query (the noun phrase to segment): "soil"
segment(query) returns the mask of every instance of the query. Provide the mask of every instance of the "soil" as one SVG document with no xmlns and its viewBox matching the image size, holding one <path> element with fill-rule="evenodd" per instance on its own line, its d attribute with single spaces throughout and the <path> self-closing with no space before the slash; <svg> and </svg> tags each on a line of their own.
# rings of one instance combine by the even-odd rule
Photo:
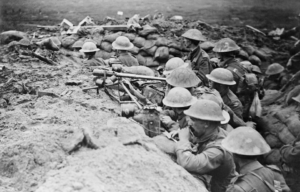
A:
<svg viewBox="0 0 300 192">
<path fill-rule="evenodd" d="M 12 61 L 8 61 L 2 56 L 0 64 L 4 64 L 9 68 L 0 73 L 0 89 L 10 81 L 33 88 L 37 93 L 21 92 L 13 92 L 4 98 L 0 98 L 0 104 L 9 101 L 8 106 L 0 109 L 0 191 L 11 192 L 21 191 L 52 192 L 81 191 L 85 192 L 116 191 L 206 191 L 203 183 L 193 177 L 182 168 L 172 161 L 170 157 L 160 151 L 154 144 L 152 140 L 145 136 L 142 127 L 133 122 L 121 118 L 113 119 L 120 116 L 120 106 L 101 91 L 97 95 L 96 90 L 82 91 L 83 87 L 94 86 L 92 69 L 82 65 L 82 60 L 59 55 L 59 66 L 52 66 L 31 58 Z M 161 12 L 167 16 L 182 15 L 185 19 L 202 20 L 208 23 L 227 25 L 243 25 L 248 24 L 262 28 L 287 27 L 295 26 L 298 22 L 295 16 L 299 10 L 300 4 L 298 0 L 275 1 L 245 0 L 241 1 L 235 0 L 201 0 L 189 0 L 189 2 L 176 0 L 155 0 L 151 1 L 141 0 L 116 1 L 102 0 L 71 0 L 67 1 L 55 0 L 50 1 L 42 0 L 5 0 L 0 2 L 1 11 L 0 18 L 0 31 L 12 29 L 25 30 L 31 26 L 26 24 L 50 25 L 57 24 L 65 18 L 76 24 L 89 14 L 97 21 L 103 20 L 107 16 L 116 17 L 116 11 L 124 11 L 124 17 L 130 17 L 136 13 L 143 15 Z M 82 81 L 80 86 L 68 86 L 64 84 L 70 79 Z M 10 89 L 15 89 L 13 85 Z"/>
</svg>

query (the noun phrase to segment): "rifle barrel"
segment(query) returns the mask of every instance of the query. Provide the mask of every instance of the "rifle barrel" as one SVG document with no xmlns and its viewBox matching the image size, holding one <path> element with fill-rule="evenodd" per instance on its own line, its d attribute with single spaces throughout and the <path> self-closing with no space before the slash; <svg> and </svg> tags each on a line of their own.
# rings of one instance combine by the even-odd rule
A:
<svg viewBox="0 0 300 192">
<path fill-rule="evenodd" d="M 166 79 L 167 78 L 156 77 L 140 75 L 125 73 L 117 73 L 117 72 L 102 70 L 96 69 L 93 71 L 93 75 L 96 76 L 103 76 L 105 75 L 110 76 L 115 75 L 117 77 L 121 77 L 137 79 L 143 79 L 152 80 L 165 81 Z"/>
</svg>

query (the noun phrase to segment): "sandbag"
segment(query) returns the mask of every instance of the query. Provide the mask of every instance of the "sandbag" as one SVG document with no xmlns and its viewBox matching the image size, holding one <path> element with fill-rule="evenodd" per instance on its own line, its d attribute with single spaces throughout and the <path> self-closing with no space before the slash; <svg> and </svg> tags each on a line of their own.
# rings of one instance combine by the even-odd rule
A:
<svg viewBox="0 0 300 192">
<path fill-rule="evenodd" d="M 144 27 L 143 25 L 143 30 L 139 31 L 139 35 L 145 37 L 150 34 L 152 33 L 156 33 L 157 32 L 157 28 L 153 27 L 149 25 L 145 25 Z"/>
<path fill-rule="evenodd" d="M 141 49 L 140 48 L 139 54 L 144 57 L 145 57 L 152 56 L 148 54 L 145 50 Z"/>
<path fill-rule="evenodd" d="M 260 67 L 261 65 L 261 60 L 255 55 L 251 55 L 249 58 L 249 60 L 252 64 Z"/>
<path fill-rule="evenodd" d="M 282 130 L 277 133 L 279 139 L 285 144 L 290 144 L 294 142 L 296 138 L 293 135 L 286 126 L 282 124 L 283 126 L 282 125 Z"/>
<path fill-rule="evenodd" d="M 111 43 L 115 41 L 117 38 L 123 34 L 123 32 L 118 32 L 116 33 L 110 34 L 106 34 L 103 39 L 105 41 L 107 41 Z"/>
<path fill-rule="evenodd" d="M 169 43 L 168 47 L 171 48 L 173 48 L 181 51 L 183 46 L 181 43 L 177 42 L 176 42 L 172 41 L 174 42 Z"/>
<path fill-rule="evenodd" d="M 134 46 L 132 49 L 128 50 L 129 52 L 135 55 L 137 55 L 138 54 L 140 49 L 139 48 Z"/>
<path fill-rule="evenodd" d="M 104 28 L 100 26 L 96 27 L 94 27 L 91 32 L 92 35 L 100 34 L 98 35 L 103 34 L 104 34 Z"/>
<path fill-rule="evenodd" d="M 154 61 L 152 57 L 145 57 L 145 66 L 150 67 L 160 66 L 159 65 L 159 63 L 155 61 Z"/>
<path fill-rule="evenodd" d="M 97 47 L 101 47 L 100 46 L 103 40 L 104 36 L 99 34 L 96 34 L 92 36 L 92 40 L 95 41 L 95 42 L 97 46 Z"/>
<path fill-rule="evenodd" d="M 95 58 L 101 58 L 105 60 L 110 58 L 116 53 L 112 52 L 107 52 L 102 50 L 98 50 L 100 51 L 96 52 Z"/>
<path fill-rule="evenodd" d="M 143 47 L 144 50 L 152 48 L 154 46 L 155 46 L 156 41 L 154 40 L 146 40 Z"/>
<path fill-rule="evenodd" d="M 169 54 L 170 54 L 177 57 L 182 57 L 182 52 L 174 48 L 169 48 Z"/>
<path fill-rule="evenodd" d="M 151 69 L 145 66 L 133 66 L 129 67 L 124 67 L 122 68 L 122 72 L 127 73 L 135 74 L 140 75 L 151 76 L 155 76 L 154 71 Z"/>
<path fill-rule="evenodd" d="M 287 120 L 286 123 L 290 132 L 291 132 L 297 139 L 298 135 L 300 135 L 300 127 L 299 114 L 295 112 L 295 113 L 290 116 Z"/>
<path fill-rule="evenodd" d="M 271 152 L 265 155 L 264 156 L 265 162 L 266 160 L 266 164 L 274 164 L 272 165 L 280 163 L 281 155 L 279 149 L 272 149 Z"/>
<path fill-rule="evenodd" d="M 9 43 L 13 41 L 18 41 L 24 38 L 24 39 L 28 39 L 28 37 L 26 33 L 18 31 L 12 30 L 8 31 L 6 31 L 1 33 L 0 36 L 0 43 L 8 44 Z"/>
<path fill-rule="evenodd" d="M 268 54 L 261 50 L 255 50 L 253 54 L 255 55 L 263 61 L 265 61 L 270 57 L 272 56 Z"/>
<path fill-rule="evenodd" d="M 144 48 L 143 50 L 148 54 L 146 55 L 154 56 L 157 49 L 157 46 L 153 46 L 147 49 Z"/>
<path fill-rule="evenodd" d="M 266 142 L 270 145 L 271 148 L 279 148 L 284 145 L 281 141 L 276 135 L 272 134 L 267 134 L 267 136 L 265 138 Z"/>
<path fill-rule="evenodd" d="M 255 50 L 255 48 L 254 47 L 250 45 L 245 45 L 247 46 L 243 46 L 243 50 L 245 50 L 248 54 L 249 55 L 253 55 L 253 54 Z"/>
<path fill-rule="evenodd" d="M 250 108 L 249 112 L 250 116 L 254 118 L 257 117 L 261 117 L 262 113 L 262 108 L 260 100 L 258 94 L 258 92 L 255 92 L 255 95 Z"/>
<path fill-rule="evenodd" d="M 131 42 L 134 41 L 134 40 L 136 36 L 136 34 L 132 33 L 127 33 L 123 34 L 123 36 L 127 37 Z"/>
<path fill-rule="evenodd" d="M 163 46 L 167 47 L 170 43 L 170 41 L 164 37 L 159 37 L 156 41 L 155 45 L 159 47 L 162 46 Z"/>
<path fill-rule="evenodd" d="M 112 51 L 112 47 L 111 43 L 107 42 L 108 41 L 103 41 L 100 46 L 100 49 L 106 51 L 107 52 L 111 52 Z"/>
<path fill-rule="evenodd" d="M 145 66 L 146 62 L 146 61 L 145 57 L 140 54 L 139 55 L 138 53 L 137 58 L 139 65 Z"/>
<path fill-rule="evenodd" d="M 61 46 L 67 49 L 71 47 L 79 38 L 79 36 L 77 35 L 69 35 L 71 36 L 66 36 L 62 37 L 61 42 Z"/>
<path fill-rule="evenodd" d="M 145 38 L 148 40 L 156 40 L 161 36 L 159 34 L 153 33 L 154 34 L 150 34 Z"/>
<path fill-rule="evenodd" d="M 163 60 L 167 60 L 169 57 L 169 51 L 168 47 L 161 46 L 163 47 L 158 47 L 155 53 L 154 58 L 156 59 Z"/>
<path fill-rule="evenodd" d="M 243 59 L 246 60 L 248 60 L 249 56 L 247 52 L 241 49 L 239 52 L 238 56 Z"/>
<path fill-rule="evenodd" d="M 203 50 L 208 51 L 212 50 L 215 46 L 215 43 L 207 41 L 202 43 L 201 42 L 200 46 Z"/>
<path fill-rule="evenodd" d="M 145 42 L 146 42 L 145 38 L 141 37 L 136 37 L 133 42 L 133 43 L 136 47 L 140 48 L 144 47 Z"/>
</svg>

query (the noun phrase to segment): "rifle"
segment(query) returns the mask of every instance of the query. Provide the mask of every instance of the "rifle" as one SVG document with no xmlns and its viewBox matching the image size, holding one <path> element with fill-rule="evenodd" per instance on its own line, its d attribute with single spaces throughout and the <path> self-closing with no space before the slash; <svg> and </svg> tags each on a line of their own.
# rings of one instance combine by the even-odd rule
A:
<svg viewBox="0 0 300 192">
<path fill-rule="evenodd" d="M 153 80 L 162 81 L 166 81 L 166 78 L 156 77 L 140 75 L 125 73 L 120 73 L 112 71 L 109 71 L 96 69 L 93 71 L 93 75 L 96 76 L 104 77 L 107 76 L 111 77 L 112 76 L 128 78 L 139 79 Z"/>
</svg>

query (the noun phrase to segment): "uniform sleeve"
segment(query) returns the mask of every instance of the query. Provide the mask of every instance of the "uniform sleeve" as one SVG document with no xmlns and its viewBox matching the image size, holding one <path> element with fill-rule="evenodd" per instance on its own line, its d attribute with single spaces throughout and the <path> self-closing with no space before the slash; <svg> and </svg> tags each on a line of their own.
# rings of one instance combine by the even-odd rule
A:
<svg viewBox="0 0 300 192">
<path fill-rule="evenodd" d="M 191 147 L 189 142 L 185 142 L 179 141 L 176 146 L 177 162 L 180 165 L 188 171 L 193 172 L 199 174 L 205 174 L 217 168 L 221 165 L 224 158 L 223 152 L 220 150 L 216 148 L 210 148 L 206 150 L 199 154 L 195 155 L 191 152 Z"/>
<path fill-rule="evenodd" d="M 231 105 L 232 106 L 230 106 L 232 110 L 238 117 L 242 119 L 243 111 L 243 107 L 240 101 L 238 100 L 234 100 Z"/>
<path fill-rule="evenodd" d="M 247 192 L 245 191 L 240 187 L 237 185 L 232 185 L 228 187 L 226 191 L 227 192 Z"/>
<path fill-rule="evenodd" d="M 282 192 L 291 192 L 290 188 L 288 187 L 284 178 L 281 173 L 273 171 L 274 175 L 274 180 L 275 180 L 280 182 L 280 186 L 282 190 Z"/>
<path fill-rule="evenodd" d="M 168 123 L 163 123 L 163 126 L 168 130 L 173 129 L 175 127 L 179 127 L 178 123 L 176 121 L 176 117 L 177 119 L 175 112 L 172 110 L 163 110 L 165 111 L 161 112 L 161 118 L 165 116 L 169 116 L 173 121 L 172 121 Z"/>
<path fill-rule="evenodd" d="M 295 146 L 287 145 L 284 146 L 280 149 L 280 153 L 283 161 L 287 163 L 300 163 L 300 142 L 297 142 Z"/>
<path fill-rule="evenodd" d="M 230 119 L 229 124 L 234 128 L 242 126 L 246 126 L 246 123 L 231 110 L 231 108 L 224 104 L 224 109 L 229 113 L 230 117 Z"/>
</svg>

